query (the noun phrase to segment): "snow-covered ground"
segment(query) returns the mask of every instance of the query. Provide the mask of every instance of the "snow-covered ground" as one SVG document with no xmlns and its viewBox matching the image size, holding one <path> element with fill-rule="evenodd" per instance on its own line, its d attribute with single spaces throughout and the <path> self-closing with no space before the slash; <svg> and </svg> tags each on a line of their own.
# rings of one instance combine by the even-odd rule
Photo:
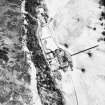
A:
<svg viewBox="0 0 105 105">
<path fill-rule="evenodd" d="M 57 41 L 60 46 L 63 46 L 65 43 L 68 44 L 69 48 L 65 48 L 68 52 L 72 54 L 96 45 L 100 45 L 98 47 L 77 55 L 73 56 L 72 55 L 72 59 L 74 67 L 74 71 L 68 73 L 69 76 L 64 77 L 64 81 L 67 81 L 62 83 L 67 88 L 71 89 L 71 86 L 73 89 L 74 87 L 77 94 L 78 100 L 78 104 L 81 105 L 105 105 L 105 49 L 105 42 L 103 41 L 98 41 L 99 38 L 102 37 L 101 33 L 103 30 L 102 25 L 101 27 L 99 19 L 102 9 L 99 8 L 98 0 L 50 0 L 46 0 L 48 9 L 49 9 L 49 14 L 53 19 L 53 20 L 51 24 L 54 31 L 54 37 Z M 92 53 L 92 57 L 89 57 L 87 53 L 89 52 Z M 84 67 L 85 71 L 86 72 L 81 72 L 82 67 L 83 69 Z M 71 96 L 72 91 L 69 91 Z M 71 105 L 75 105 L 72 103 L 68 104 Z M 71 83 L 71 79 L 72 77 L 72 81 Z M 70 79 L 70 84 L 69 82 Z"/>
</svg>

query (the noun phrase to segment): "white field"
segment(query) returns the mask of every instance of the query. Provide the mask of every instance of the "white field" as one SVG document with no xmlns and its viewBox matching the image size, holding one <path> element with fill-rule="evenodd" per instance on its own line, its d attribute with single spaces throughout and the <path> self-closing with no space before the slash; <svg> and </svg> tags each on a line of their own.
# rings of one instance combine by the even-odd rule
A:
<svg viewBox="0 0 105 105">
<path fill-rule="evenodd" d="M 102 10 L 98 8 L 99 6 L 97 2 L 99 1 L 97 0 L 49 0 L 45 0 L 48 8 L 49 10 L 49 14 L 53 19 L 52 23 L 51 24 L 54 31 L 54 37 L 57 41 L 60 46 L 66 43 L 70 46 L 66 49 L 69 53 L 73 54 L 74 53 L 88 48 L 98 44 L 100 46 L 96 48 L 89 51 L 93 54 L 92 58 L 90 58 L 87 54 L 88 51 L 74 56 L 72 58 L 73 63 L 74 67 L 74 71 L 70 72 L 66 74 L 62 74 L 63 76 L 62 84 L 62 88 L 65 94 L 67 105 L 76 105 L 77 103 L 73 101 L 72 96 L 74 93 L 74 88 L 76 92 L 78 99 L 78 104 L 81 105 L 105 105 L 105 42 L 97 42 L 97 39 L 101 37 L 102 28 L 99 23 L 100 23 L 98 19 Z M 81 72 L 81 68 L 85 68 L 87 72 L 83 73 Z M 90 28 L 93 28 L 96 27 L 96 31 L 94 31 Z"/>
</svg>

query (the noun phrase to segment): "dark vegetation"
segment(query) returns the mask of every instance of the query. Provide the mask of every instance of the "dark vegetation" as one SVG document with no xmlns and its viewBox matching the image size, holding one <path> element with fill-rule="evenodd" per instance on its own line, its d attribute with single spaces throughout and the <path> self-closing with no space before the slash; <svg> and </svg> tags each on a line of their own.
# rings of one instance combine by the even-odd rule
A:
<svg viewBox="0 0 105 105">
<path fill-rule="evenodd" d="M 3 13 L 3 15 L 9 18 L 11 18 L 16 17 L 22 15 L 20 13 L 11 9 L 9 9 Z"/>
<path fill-rule="evenodd" d="M 99 3 L 101 6 L 105 6 L 105 0 L 100 0 Z"/>
<path fill-rule="evenodd" d="M 23 105 L 22 102 L 16 100 L 12 100 L 10 101 L 5 105 Z"/>
<path fill-rule="evenodd" d="M 28 71 L 30 66 L 27 62 L 25 54 L 22 50 L 22 42 L 21 44 L 22 39 L 22 35 L 25 34 L 24 30 L 21 28 L 23 23 L 22 23 L 21 19 L 20 15 L 21 16 L 20 12 L 16 8 L 18 4 L 18 7 L 21 6 L 21 0 L 4 0 L 5 1 L 5 5 L 7 9 L 5 12 L 3 9 L 2 14 L 2 16 L 0 16 L 0 27 L 6 29 L 5 33 L 1 32 L 2 33 L 3 33 L 0 37 L 2 41 L 2 37 L 2 36 L 8 38 L 14 43 L 6 44 L 4 43 L 5 46 L 1 46 L 2 49 L 0 49 L 0 63 L 3 64 L 2 60 L 6 61 L 5 66 L 5 68 L 1 67 L 4 65 L 0 65 L 3 72 L 2 72 L 3 74 L 0 74 L 3 78 L 3 81 L 1 77 L 0 80 L 0 104 L 11 105 L 24 105 L 19 101 L 19 97 L 23 99 L 24 103 L 26 103 L 26 105 L 30 105 L 31 97 L 32 99 L 32 93 L 30 96 L 31 91 L 30 89 L 30 92 L 26 92 L 28 91 L 25 86 L 19 86 L 21 85 L 17 83 L 21 81 L 27 84 L 27 83 L 30 84 L 31 80 L 31 79 L 30 75 Z M 21 36 L 21 40 L 18 41 L 19 37 L 19 35 Z M 19 29 L 22 29 L 20 31 L 21 35 L 17 32 L 19 32 Z M 20 77 L 21 80 L 19 81 L 18 77 Z M 14 75 L 16 78 L 13 79 Z M 10 35 L 12 37 L 7 37 Z M 4 42 L 6 40 L 4 39 L 3 39 Z M 14 8 L 14 9 L 12 8 L 13 6 Z M 1 3 L 0 5 L 1 7 Z M 17 35 L 18 33 L 18 37 Z M 1 69 L 0 72 L 1 73 Z M 3 36 L 4 35 L 6 36 Z"/>
<path fill-rule="evenodd" d="M 29 50 L 30 51 L 32 52 L 32 56 L 31 57 L 32 61 L 34 64 L 36 68 L 37 72 L 36 76 L 37 78 L 36 77 L 37 81 L 37 87 L 38 93 L 40 97 L 41 101 L 43 105 L 53 105 L 55 102 L 55 105 L 64 105 L 63 101 L 63 97 L 61 93 L 60 94 L 60 90 L 56 88 L 56 84 L 53 78 L 51 77 L 50 72 L 51 72 L 46 60 L 42 52 L 42 49 L 39 43 L 38 36 L 36 32 L 37 30 L 37 28 L 34 29 L 34 27 L 39 27 L 36 25 L 38 25 L 36 21 L 31 19 L 31 18 L 28 14 L 26 17 L 28 22 L 28 26 L 26 26 L 27 28 L 27 46 Z M 30 13 L 34 11 L 31 10 L 26 10 Z M 27 4 L 27 5 L 31 5 L 29 4 L 31 3 Z M 39 5 L 39 4 L 40 3 L 36 4 Z M 47 94 L 44 94 L 45 93 Z"/>
<path fill-rule="evenodd" d="M 101 12 L 101 18 L 104 19 L 105 19 L 105 11 L 103 12 Z"/>
<path fill-rule="evenodd" d="M 102 35 L 105 36 L 105 31 L 104 32 L 103 30 Z"/>
<path fill-rule="evenodd" d="M 17 5 L 21 5 L 22 0 L 5 0 L 6 2 Z"/>
<path fill-rule="evenodd" d="M 9 59 L 7 54 L 9 53 L 8 52 L 4 50 L 1 50 L 0 48 L 0 59 L 4 60 L 6 63 Z"/>
<path fill-rule="evenodd" d="M 12 92 L 11 88 L 9 86 L 8 82 L 0 80 L 0 103 L 2 104 L 6 102 L 10 99 Z"/>
<path fill-rule="evenodd" d="M 81 72 L 85 73 L 86 69 L 85 71 L 85 68 L 81 68 Z"/>
<path fill-rule="evenodd" d="M 94 55 L 90 52 L 87 53 L 90 58 Z"/>
<path fill-rule="evenodd" d="M 35 16 L 37 12 L 36 13 L 36 9 L 39 5 L 40 6 L 41 1 L 40 3 L 41 0 L 26 0 L 25 6 L 25 10 L 33 16 Z"/>
<path fill-rule="evenodd" d="M 64 43 L 64 45 L 67 49 L 69 47 L 68 44 Z"/>
</svg>

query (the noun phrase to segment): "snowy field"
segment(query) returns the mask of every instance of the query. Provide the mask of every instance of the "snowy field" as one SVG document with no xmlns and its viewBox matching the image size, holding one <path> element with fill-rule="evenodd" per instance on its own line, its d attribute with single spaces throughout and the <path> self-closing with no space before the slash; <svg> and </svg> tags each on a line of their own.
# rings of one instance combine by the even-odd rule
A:
<svg viewBox="0 0 105 105">
<path fill-rule="evenodd" d="M 64 81 L 62 82 L 63 88 L 64 86 L 64 91 L 66 91 L 69 97 L 70 97 L 67 102 L 70 104 L 67 105 L 73 105 L 77 104 L 75 102 L 71 103 L 72 102 L 73 94 L 72 92 L 74 87 L 77 94 L 78 100 L 78 105 L 105 105 L 105 39 L 103 34 L 102 36 L 102 32 L 104 31 L 105 23 L 104 19 L 100 19 L 101 13 L 105 8 L 104 7 L 99 5 L 98 2 L 100 1 L 96 0 L 65 0 L 61 2 L 60 0 L 46 0 L 48 9 L 49 10 L 49 14 L 53 19 L 51 26 L 53 29 L 54 33 L 54 37 L 56 40 L 58 45 L 61 46 L 71 54 L 90 48 L 94 46 L 98 45 L 98 47 L 85 51 L 74 56 L 72 56 L 73 66 L 73 71 L 68 73 L 69 76 L 64 75 Z M 69 46 L 64 47 L 65 44 Z M 71 81 L 72 78 L 72 83 Z M 69 102 L 71 99 L 70 103 Z"/>
</svg>

